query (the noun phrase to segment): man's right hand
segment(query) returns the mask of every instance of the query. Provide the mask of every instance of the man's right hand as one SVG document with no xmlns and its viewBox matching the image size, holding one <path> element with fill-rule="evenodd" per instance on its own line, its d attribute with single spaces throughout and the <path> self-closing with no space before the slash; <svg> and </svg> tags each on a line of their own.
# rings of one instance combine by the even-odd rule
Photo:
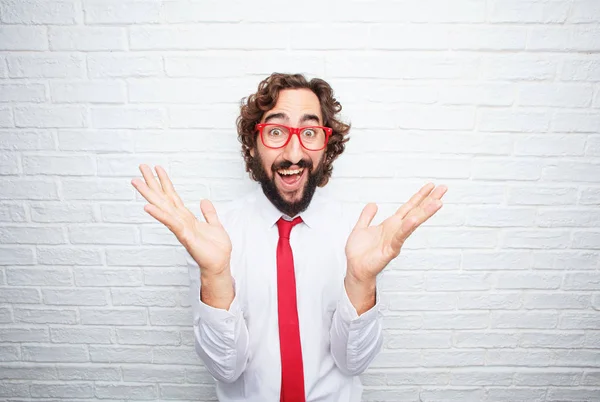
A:
<svg viewBox="0 0 600 402">
<path fill-rule="evenodd" d="M 232 245 L 229 237 L 219 220 L 215 208 L 209 200 L 201 200 L 200 208 L 206 222 L 199 221 L 190 210 L 186 208 L 176 192 L 165 170 L 159 166 L 155 167 L 159 181 L 156 180 L 152 171 L 149 166 L 143 164 L 139 167 L 144 179 L 135 178 L 131 182 L 138 192 L 150 203 L 144 206 L 145 211 L 168 228 L 194 259 L 200 267 L 201 275 L 207 277 L 217 277 L 223 274 L 228 275 Z"/>
</svg>

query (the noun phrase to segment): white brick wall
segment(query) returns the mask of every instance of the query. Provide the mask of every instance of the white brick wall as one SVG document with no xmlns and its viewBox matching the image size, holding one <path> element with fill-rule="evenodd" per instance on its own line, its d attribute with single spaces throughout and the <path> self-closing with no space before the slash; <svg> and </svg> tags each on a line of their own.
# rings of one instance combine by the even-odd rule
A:
<svg viewBox="0 0 600 402">
<path fill-rule="evenodd" d="M 215 400 L 214 384 L 194 353 L 183 250 L 168 231 L 143 212 L 144 200 L 130 187 L 140 162 L 166 166 L 186 204 L 198 214 L 198 201 L 205 196 L 217 201 L 231 200 L 253 187 L 243 170 L 234 124 L 240 99 L 254 91 L 259 81 L 273 71 L 298 72 L 325 78 L 332 84 L 354 129 L 346 152 L 338 161 L 326 192 L 358 208 L 370 200 L 380 204 L 382 215 L 390 213 L 427 180 L 449 184 L 446 207 L 411 238 L 399 258 L 390 264 L 382 282 L 385 334 L 384 350 L 364 376 L 364 401 L 600 401 L 600 0 L 337 0 L 308 2 L 187 0 L 0 0 L 0 399 L 17 401 L 74 398 L 78 400 Z"/>
</svg>

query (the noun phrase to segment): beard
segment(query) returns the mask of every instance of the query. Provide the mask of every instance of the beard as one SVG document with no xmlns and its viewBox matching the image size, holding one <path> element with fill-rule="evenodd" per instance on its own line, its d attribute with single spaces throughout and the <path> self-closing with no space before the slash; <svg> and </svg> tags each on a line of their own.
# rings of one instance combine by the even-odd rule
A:
<svg viewBox="0 0 600 402">
<path fill-rule="evenodd" d="M 324 175 L 324 170 L 325 153 L 313 173 L 313 168 L 312 161 L 303 159 L 294 165 L 308 170 L 307 174 L 308 178 L 304 187 L 298 190 L 302 192 L 302 196 L 299 200 L 290 202 L 284 199 L 277 187 L 275 181 L 278 169 L 287 169 L 294 164 L 289 161 L 285 161 L 271 165 L 272 177 L 270 178 L 265 170 L 264 165 L 259 153 L 255 151 L 255 155 L 250 162 L 250 167 L 256 178 L 260 184 L 265 195 L 274 206 L 281 212 L 290 217 L 294 217 L 307 209 L 314 195 L 316 188 L 321 182 Z"/>
</svg>

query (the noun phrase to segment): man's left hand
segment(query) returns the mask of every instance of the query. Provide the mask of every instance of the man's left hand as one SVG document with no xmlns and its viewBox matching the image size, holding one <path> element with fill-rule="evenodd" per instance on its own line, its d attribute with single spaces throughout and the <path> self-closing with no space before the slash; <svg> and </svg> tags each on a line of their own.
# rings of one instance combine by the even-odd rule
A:
<svg viewBox="0 0 600 402">
<path fill-rule="evenodd" d="M 431 182 L 424 186 L 393 214 L 377 226 L 370 226 L 378 207 L 372 203 L 365 206 L 354 228 L 347 241 L 345 250 L 348 264 L 347 273 L 354 281 L 366 283 L 374 281 L 376 276 L 386 267 L 389 262 L 398 256 L 405 241 L 414 231 L 418 227 L 436 213 L 443 205 L 441 199 L 448 189 L 443 185 L 436 187 Z"/>
</svg>

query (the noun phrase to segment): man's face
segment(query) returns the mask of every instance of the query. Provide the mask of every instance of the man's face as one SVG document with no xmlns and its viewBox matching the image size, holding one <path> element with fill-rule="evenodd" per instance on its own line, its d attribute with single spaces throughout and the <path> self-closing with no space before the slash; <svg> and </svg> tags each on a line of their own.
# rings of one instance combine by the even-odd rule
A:
<svg viewBox="0 0 600 402">
<path fill-rule="evenodd" d="M 294 216 L 307 208 L 311 200 L 315 190 L 323 175 L 324 159 L 326 149 L 315 151 L 306 150 L 300 143 L 298 136 L 293 135 L 288 144 L 284 148 L 274 149 L 265 147 L 258 135 L 255 148 L 250 151 L 253 158 L 252 169 L 261 184 L 266 196 L 280 211 L 290 216 Z M 274 108 L 265 113 L 260 122 L 278 124 L 295 127 L 310 126 L 323 126 L 323 120 L 319 100 L 313 92 L 307 89 L 287 89 L 280 91 L 277 102 Z"/>
</svg>

